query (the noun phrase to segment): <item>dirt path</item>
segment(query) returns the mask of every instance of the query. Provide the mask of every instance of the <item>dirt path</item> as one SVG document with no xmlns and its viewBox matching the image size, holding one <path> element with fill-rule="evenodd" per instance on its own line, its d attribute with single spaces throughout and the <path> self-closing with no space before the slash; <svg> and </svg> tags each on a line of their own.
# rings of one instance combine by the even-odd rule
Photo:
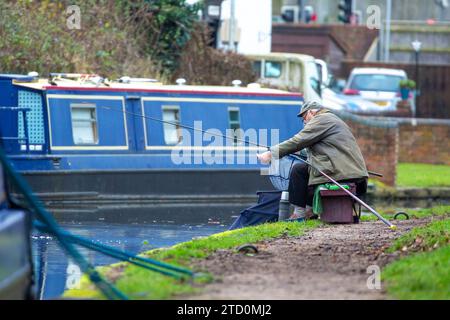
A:
<svg viewBox="0 0 450 320">
<path fill-rule="evenodd" d="M 310 231 L 303 236 L 296 238 L 282 238 L 257 244 L 259 251 L 258 255 L 250 256 L 235 253 L 231 250 L 221 250 L 207 259 L 197 263 L 196 267 L 211 272 L 217 281 L 206 286 L 201 294 L 188 297 L 194 299 L 386 299 L 383 290 L 368 290 L 367 285 L 368 274 L 367 267 L 371 265 L 377 265 L 381 268 L 389 262 L 395 259 L 396 255 L 383 253 L 393 240 L 414 227 L 426 224 L 428 220 L 398 221 L 398 232 L 392 232 L 380 222 L 364 222 L 357 225 L 346 225 L 324 226 Z"/>
</svg>

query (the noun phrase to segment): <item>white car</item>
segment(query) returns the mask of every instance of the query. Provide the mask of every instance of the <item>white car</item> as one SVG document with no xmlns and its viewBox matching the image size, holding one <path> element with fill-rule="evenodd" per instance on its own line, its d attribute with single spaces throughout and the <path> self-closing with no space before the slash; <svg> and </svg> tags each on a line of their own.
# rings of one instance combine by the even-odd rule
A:
<svg viewBox="0 0 450 320">
<path fill-rule="evenodd" d="M 343 95 L 345 94 L 335 92 L 328 88 L 324 88 L 322 91 L 323 106 L 329 109 L 334 110 L 343 110 L 351 112 L 360 113 L 376 113 L 380 111 L 380 106 L 370 101 L 362 99 L 361 97 L 357 96 Z"/>
<path fill-rule="evenodd" d="M 379 112 L 379 106 L 372 102 L 363 99 L 359 96 L 353 96 L 345 95 L 340 92 L 334 90 L 330 87 L 335 87 L 334 78 L 329 71 L 327 63 L 324 60 L 316 59 L 315 61 L 321 75 L 322 85 L 322 103 L 324 107 L 333 110 L 344 110 L 352 112 L 361 113 L 374 113 Z"/>
<path fill-rule="evenodd" d="M 404 70 L 380 68 L 357 68 L 353 69 L 345 87 L 342 93 L 347 96 L 356 96 L 373 103 L 379 106 L 379 112 L 388 111 L 395 111 L 396 109 L 397 102 L 401 99 L 399 93 L 399 84 L 401 80 L 407 80 L 407 75 Z"/>
</svg>

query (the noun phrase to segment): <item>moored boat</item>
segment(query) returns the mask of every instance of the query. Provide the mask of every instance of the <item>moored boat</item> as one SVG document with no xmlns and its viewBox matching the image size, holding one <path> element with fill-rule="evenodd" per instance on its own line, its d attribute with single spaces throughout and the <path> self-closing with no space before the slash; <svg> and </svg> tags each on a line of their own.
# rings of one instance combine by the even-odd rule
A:
<svg viewBox="0 0 450 320">
<path fill-rule="evenodd" d="M 242 202 L 254 198 L 258 189 L 273 189 L 268 178 L 260 173 L 262 168 L 256 159 L 256 153 L 266 150 L 260 145 L 271 145 L 288 138 L 301 129 L 301 123 L 295 118 L 303 99 L 301 95 L 250 85 L 246 87 L 228 87 L 173 85 L 165 85 L 146 79 L 123 78 L 119 81 L 108 82 L 98 76 L 86 75 L 55 74 L 48 79 L 18 75 L 0 75 L 0 140 L 15 168 L 24 175 L 34 190 L 44 201 L 68 206 L 82 204 L 122 205 L 126 201 L 127 205 L 194 203 L 202 204 Z"/>
</svg>

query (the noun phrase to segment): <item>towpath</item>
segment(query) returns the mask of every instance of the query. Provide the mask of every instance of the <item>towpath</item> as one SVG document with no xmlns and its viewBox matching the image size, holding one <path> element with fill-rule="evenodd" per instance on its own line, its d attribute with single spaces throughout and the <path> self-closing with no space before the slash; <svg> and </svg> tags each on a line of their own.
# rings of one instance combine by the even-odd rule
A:
<svg viewBox="0 0 450 320">
<path fill-rule="evenodd" d="M 207 259 L 197 262 L 195 267 L 212 273 L 217 281 L 205 286 L 200 294 L 181 298 L 205 299 L 387 299 L 384 289 L 369 289 L 367 285 L 368 276 L 367 267 L 375 265 L 381 268 L 396 258 L 398 254 L 389 254 L 384 252 L 392 243 L 394 239 L 416 226 L 425 225 L 430 219 L 399 221 L 397 232 L 391 231 L 380 222 L 365 222 L 355 225 L 325 225 L 310 231 L 298 238 L 286 237 L 257 243 L 259 253 L 251 256 L 236 253 L 232 250 L 222 250 L 215 253 Z"/>
</svg>

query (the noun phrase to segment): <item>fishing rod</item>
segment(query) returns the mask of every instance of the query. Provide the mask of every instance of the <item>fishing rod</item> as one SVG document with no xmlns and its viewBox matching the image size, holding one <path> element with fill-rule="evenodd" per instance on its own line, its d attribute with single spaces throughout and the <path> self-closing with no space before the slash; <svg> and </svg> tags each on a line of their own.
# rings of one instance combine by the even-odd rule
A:
<svg viewBox="0 0 450 320">
<path fill-rule="evenodd" d="M 250 145 L 257 146 L 257 147 L 269 149 L 269 147 L 264 145 L 260 145 L 260 144 L 245 140 L 237 138 L 238 137 L 233 137 L 222 134 L 212 133 L 214 132 L 209 132 L 205 130 L 190 126 L 181 124 L 176 122 L 173 122 L 165 120 L 136 113 L 128 111 L 117 110 L 109 107 L 103 106 L 100 107 L 102 108 L 117 112 L 122 113 L 128 114 L 134 116 L 155 121 L 162 123 L 169 124 L 196 131 L 208 134 L 209 135 L 228 139 L 233 140 L 240 142 L 246 143 Z"/>
<path fill-rule="evenodd" d="M 176 126 L 193 130 L 219 137 L 233 140 L 246 143 L 252 145 L 270 150 L 270 146 L 263 145 L 234 137 L 226 136 L 226 135 L 208 132 L 204 130 L 190 126 L 180 124 L 180 123 L 168 121 L 157 118 L 144 115 L 128 111 L 116 110 L 112 108 L 103 106 L 102 108 L 122 113 L 125 113 L 134 116 L 156 121 L 162 123 L 170 124 Z M 356 201 L 362 205 L 366 208 L 380 220 L 388 226 L 392 230 L 396 230 L 397 227 L 384 218 L 370 206 L 346 189 L 343 186 L 316 167 L 307 161 L 302 159 L 303 158 L 293 155 L 298 159 L 311 167 L 316 170 L 325 177 L 349 195 Z M 382 177 L 382 175 L 378 173 L 368 171 L 369 174 Z"/>
<path fill-rule="evenodd" d="M 214 136 L 232 140 L 249 144 L 257 147 L 264 148 L 270 151 L 270 147 L 265 145 L 260 144 L 230 136 L 209 132 L 205 130 L 190 126 L 181 124 L 176 122 L 173 122 L 165 120 L 128 111 L 117 110 L 110 107 L 101 106 L 101 108 L 117 112 L 122 113 L 128 114 L 133 116 L 151 120 L 180 127 L 204 133 Z M 383 177 L 383 175 L 379 173 L 368 171 L 369 174 L 374 176 Z"/>
<path fill-rule="evenodd" d="M 356 201 L 360 204 L 364 206 L 366 208 L 380 220 L 387 225 L 390 229 L 394 231 L 397 230 L 397 226 L 391 223 L 380 215 L 380 214 L 371 207 L 348 190 L 346 189 L 340 184 L 332 178 L 316 167 L 307 161 L 302 159 L 302 158 L 295 155 L 293 155 L 293 156 L 301 161 L 306 164 L 310 166 L 314 169 L 318 171 L 318 172 L 329 180 L 336 185 L 350 196 Z"/>
</svg>

